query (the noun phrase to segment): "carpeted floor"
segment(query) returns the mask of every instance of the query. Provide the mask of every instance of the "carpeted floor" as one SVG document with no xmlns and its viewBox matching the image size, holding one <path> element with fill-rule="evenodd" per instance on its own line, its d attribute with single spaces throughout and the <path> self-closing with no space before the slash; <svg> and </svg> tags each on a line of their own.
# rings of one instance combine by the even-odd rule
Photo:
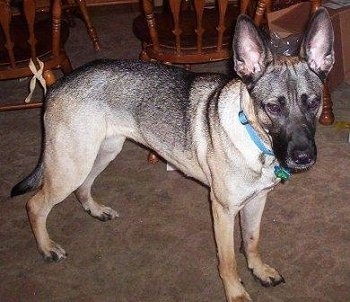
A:
<svg viewBox="0 0 350 302">
<path fill-rule="evenodd" d="M 66 249 L 69 255 L 62 263 L 48 264 L 38 255 L 24 207 L 31 194 L 9 199 L 9 192 L 13 185 L 31 171 L 38 159 L 40 144 L 39 109 L 13 112 L 0 113 L 0 216 L 0 301 L 8 302 L 19 301 L 128 301 L 173 302 L 224 301 L 224 293 L 217 269 L 217 262 L 207 189 L 176 172 L 167 172 L 164 163 L 149 165 L 146 161 L 147 151 L 130 142 L 97 180 L 94 187 L 94 193 L 97 199 L 119 211 L 120 218 L 104 223 L 93 219 L 84 212 L 73 196 L 54 208 L 48 220 L 48 228 L 52 237 Z M 273 288 L 265 288 L 255 281 L 246 267 L 245 259 L 236 246 L 239 269 L 242 280 L 255 302 L 350 302 L 350 205 L 349 175 L 350 163 L 350 145 L 348 141 L 348 130 L 319 126 L 317 136 L 319 155 L 318 163 L 311 171 L 294 176 L 290 181 L 272 192 L 263 217 L 261 250 L 266 262 L 276 267 L 286 279 L 286 283 Z M 140 44 L 133 36 L 131 26 L 136 13 L 132 11 L 121 11 L 117 7 L 93 8 L 92 17 L 103 46 L 101 53 L 95 53 L 81 21 L 72 29 L 67 49 L 75 68 L 97 57 L 122 58 L 137 58 Z M 337 121 L 350 121 L 350 85 L 344 83 L 332 94 Z M 0 98 L 10 100 L 26 95 L 26 81 L 5 81 L 0 83 Z M 203 68 L 218 71 L 225 69 L 221 63 Z M 236 242 L 241 241 L 237 233 Z"/>
</svg>

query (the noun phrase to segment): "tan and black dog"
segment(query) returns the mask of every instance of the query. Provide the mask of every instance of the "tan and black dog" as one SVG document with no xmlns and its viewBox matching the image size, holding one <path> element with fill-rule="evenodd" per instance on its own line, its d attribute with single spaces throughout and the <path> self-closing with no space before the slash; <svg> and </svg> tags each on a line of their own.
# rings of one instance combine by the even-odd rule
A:
<svg viewBox="0 0 350 302">
<path fill-rule="evenodd" d="M 218 253 L 220 275 L 224 285 L 227 301 L 251 301 L 237 274 L 233 243 L 234 220 L 240 212 L 244 248 L 248 266 L 263 285 L 272 286 L 284 281 L 283 277 L 273 268 L 263 262 L 258 252 L 260 222 L 268 192 L 291 172 L 310 168 L 316 162 L 316 148 L 314 138 L 316 123 L 321 110 L 323 83 L 334 62 L 333 31 L 327 11 L 321 8 L 314 15 L 306 31 L 299 55 L 295 57 L 274 56 L 259 31 L 248 16 L 239 16 L 233 41 L 235 71 L 240 76 L 240 80 L 233 80 L 218 74 L 197 74 L 175 67 L 137 61 L 97 61 L 80 68 L 62 79 L 49 90 L 44 111 L 44 137 L 42 154 L 37 166 L 31 174 L 12 189 L 12 196 L 36 189 L 37 193 L 27 202 L 28 215 L 40 252 L 46 260 L 60 261 L 66 257 L 66 252 L 62 247 L 50 239 L 46 226 L 47 217 L 53 207 L 73 192 L 86 211 L 94 217 L 104 221 L 118 217 L 117 212 L 110 208 L 96 203 L 91 195 L 91 187 L 95 179 L 120 152 L 126 139 L 130 139 L 154 150 L 167 161 L 187 175 L 200 181 L 210 188 L 214 229 Z"/>
</svg>

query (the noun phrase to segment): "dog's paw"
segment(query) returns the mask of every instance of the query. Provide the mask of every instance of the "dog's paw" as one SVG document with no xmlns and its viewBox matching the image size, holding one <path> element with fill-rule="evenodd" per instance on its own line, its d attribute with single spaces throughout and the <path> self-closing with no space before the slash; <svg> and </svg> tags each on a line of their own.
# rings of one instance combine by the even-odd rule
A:
<svg viewBox="0 0 350 302">
<path fill-rule="evenodd" d="M 252 302 L 252 300 L 242 284 L 242 282 L 238 283 L 236 283 L 226 286 L 225 285 L 225 289 L 227 300 L 227 301 L 232 302 Z"/>
<path fill-rule="evenodd" d="M 248 296 L 250 295 L 246 296 L 248 295 L 239 295 L 241 296 L 233 297 L 228 301 L 233 302 L 250 302 L 254 301 Z"/>
<path fill-rule="evenodd" d="M 278 271 L 268 265 L 264 264 L 262 264 L 262 265 L 253 269 L 251 269 L 253 275 L 256 280 L 260 282 L 263 286 L 268 287 L 275 286 L 281 283 L 285 283 L 285 281 L 282 275 L 278 273 Z"/>
<path fill-rule="evenodd" d="M 43 257 L 45 261 L 50 262 L 59 262 L 63 260 L 67 257 L 67 254 L 65 250 L 59 245 L 52 241 L 51 241 L 48 247 L 46 248 L 39 248 L 39 250 Z"/>
<path fill-rule="evenodd" d="M 118 212 L 109 207 L 102 205 L 97 205 L 95 206 L 84 210 L 88 213 L 93 217 L 100 220 L 101 221 L 106 221 L 114 219 L 119 216 Z"/>
</svg>

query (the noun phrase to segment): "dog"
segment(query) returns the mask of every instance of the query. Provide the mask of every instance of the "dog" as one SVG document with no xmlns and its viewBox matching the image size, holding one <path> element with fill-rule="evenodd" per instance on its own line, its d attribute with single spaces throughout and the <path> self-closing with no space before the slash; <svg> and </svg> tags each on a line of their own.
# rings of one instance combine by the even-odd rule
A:
<svg viewBox="0 0 350 302">
<path fill-rule="evenodd" d="M 235 262 L 233 234 L 235 218 L 240 214 L 243 247 L 249 269 L 266 286 L 274 286 L 284 281 L 282 275 L 276 270 L 263 262 L 258 251 L 260 223 L 268 192 L 281 182 L 288 179 L 291 173 L 309 169 L 316 161 L 317 154 L 314 137 L 317 120 L 322 110 L 322 95 L 324 81 L 334 62 L 334 35 L 328 12 L 321 7 L 313 16 L 306 30 L 299 55 L 295 57 L 275 56 L 260 31 L 248 16 L 239 16 L 233 39 L 233 57 L 234 67 L 239 79 L 231 79 L 224 75 L 207 73 L 195 73 L 181 68 L 158 63 L 127 60 L 102 60 L 89 63 L 61 79 L 50 88 L 46 98 L 43 118 L 44 130 L 42 154 L 34 171 L 12 189 L 11 195 L 15 196 L 33 190 L 38 191 L 26 204 L 30 223 L 40 252 L 47 261 L 60 261 L 66 257 L 66 252 L 61 246 L 50 239 L 46 226 L 47 217 L 52 208 L 73 192 L 83 207 L 90 215 L 103 221 L 109 220 L 119 216 L 115 210 L 95 202 L 91 194 L 91 187 L 95 179 L 120 152 L 126 139 L 132 140 L 154 151 L 186 175 L 198 180 L 209 187 L 214 230 L 219 262 L 219 273 L 224 285 L 227 302 L 252 301 L 239 279 Z"/>
</svg>

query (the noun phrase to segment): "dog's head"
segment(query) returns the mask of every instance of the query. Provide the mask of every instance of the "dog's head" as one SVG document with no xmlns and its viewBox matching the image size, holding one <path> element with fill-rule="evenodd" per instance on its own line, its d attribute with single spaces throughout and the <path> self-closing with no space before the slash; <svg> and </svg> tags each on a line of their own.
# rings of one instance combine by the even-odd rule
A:
<svg viewBox="0 0 350 302">
<path fill-rule="evenodd" d="M 253 118 L 271 137 L 275 156 L 283 167 L 288 167 L 294 171 L 307 169 L 315 163 L 317 154 L 314 138 L 316 123 L 322 109 L 323 89 L 323 83 L 334 62 L 334 56 L 333 45 L 334 35 L 329 15 L 325 9 L 319 8 L 312 17 L 306 30 L 299 54 L 295 57 L 279 56 L 274 56 L 259 30 L 247 16 L 240 16 L 237 22 L 233 45 L 235 70 L 245 84 L 251 97 L 249 106 L 253 107 L 255 114 Z"/>
</svg>

